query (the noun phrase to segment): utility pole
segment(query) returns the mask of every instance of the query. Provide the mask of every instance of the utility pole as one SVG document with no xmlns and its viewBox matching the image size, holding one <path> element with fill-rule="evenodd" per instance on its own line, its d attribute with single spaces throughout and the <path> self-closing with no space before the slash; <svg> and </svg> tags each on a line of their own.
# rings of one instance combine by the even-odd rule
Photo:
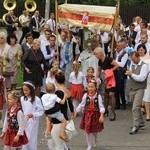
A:
<svg viewBox="0 0 150 150">
<path fill-rule="evenodd" d="M 45 20 L 46 22 L 49 18 L 50 12 L 50 0 L 45 0 Z"/>
</svg>

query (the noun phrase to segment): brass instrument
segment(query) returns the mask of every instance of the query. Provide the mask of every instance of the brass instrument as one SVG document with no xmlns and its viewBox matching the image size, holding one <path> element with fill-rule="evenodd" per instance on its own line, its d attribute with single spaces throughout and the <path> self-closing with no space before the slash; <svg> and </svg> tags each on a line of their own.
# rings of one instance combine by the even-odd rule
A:
<svg viewBox="0 0 150 150">
<path fill-rule="evenodd" d="M 4 0 L 3 5 L 6 10 L 11 10 L 15 9 L 17 2 L 16 4 L 16 0 Z"/>
<path fill-rule="evenodd" d="M 33 0 L 26 0 L 24 4 L 26 10 L 30 12 L 34 12 L 36 10 L 37 6 L 36 2 Z"/>
<path fill-rule="evenodd" d="M 8 14 L 9 13 L 5 13 L 3 16 L 3 20 L 5 24 L 10 26 L 14 26 L 15 24 L 18 20 L 19 19 L 15 16 L 13 16 L 13 19 L 14 23 L 12 24 L 8 23 L 6 19 L 6 18 Z"/>
</svg>

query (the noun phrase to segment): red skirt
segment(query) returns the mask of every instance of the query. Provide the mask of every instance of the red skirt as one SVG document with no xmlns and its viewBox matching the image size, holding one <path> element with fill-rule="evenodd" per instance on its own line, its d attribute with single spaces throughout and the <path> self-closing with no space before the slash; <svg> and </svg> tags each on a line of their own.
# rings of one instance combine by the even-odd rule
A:
<svg viewBox="0 0 150 150">
<path fill-rule="evenodd" d="M 0 96 L 0 110 L 3 110 L 3 97 L 1 93 Z"/>
<path fill-rule="evenodd" d="M 83 117 L 80 124 L 80 128 L 84 130 L 85 130 L 86 133 L 94 133 L 101 132 L 104 128 L 104 124 L 99 122 L 100 114 L 100 112 L 98 111 L 90 112 L 92 111 L 86 110 L 85 109 Z"/>
<path fill-rule="evenodd" d="M 14 142 L 13 140 L 17 134 L 16 132 L 12 132 L 8 130 L 6 132 L 5 144 L 6 146 L 15 147 L 19 147 L 28 143 L 28 139 L 25 132 L 23 133 L 25 134 L 19 137 L 19 141 L 18 142 Z"/>
<path fill-rule="evenodd" d="M 72 98 L 77 100 L 81 100 L 83 96 L 84 89 L 82 84 L 72 84 L 71 86 L 70 93 L 71 91 L 71 96 Z"/>
</svg>

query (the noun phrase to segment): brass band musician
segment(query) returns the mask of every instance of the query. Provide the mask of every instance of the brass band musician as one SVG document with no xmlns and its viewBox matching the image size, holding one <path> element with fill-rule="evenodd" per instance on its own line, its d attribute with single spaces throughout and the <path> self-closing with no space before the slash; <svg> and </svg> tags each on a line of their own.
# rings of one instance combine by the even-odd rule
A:
<svg viewBox="0 0 150 150">
<path fill-rule="evenodd" d="M 27 10 L 23 10 L 23 14 L 18 18 L 20 18 L 19 22 L 20 21 L 22 28 L 22 35 L 19 43 L 21 44 L 26 34 L 30 32 L 30 26 L 29 28 L 30 19 L 29 14 Z"/>
<path fill-rule="evenodd" d="M 19 19 L 15 16 L 13 11 L 11 10 L 12 11 L 8 11 L 7 15 L 6 13 L 5 21 L 6 25 L 7 35 L 8 35 L 15 34 L 13 33 L 17 30 L 16 27 L 16 23 L 18 20 Z"/>
</svg>

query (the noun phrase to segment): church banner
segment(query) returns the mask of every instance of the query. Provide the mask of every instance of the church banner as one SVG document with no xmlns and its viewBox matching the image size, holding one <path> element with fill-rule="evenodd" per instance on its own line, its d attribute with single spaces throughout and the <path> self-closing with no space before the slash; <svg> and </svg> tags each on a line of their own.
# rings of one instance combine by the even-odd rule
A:
<svg viewBox="0 0 150 150">
<path fill-rule="evenodd" d="M 97 6 L 91 5 L 84 5 L 68 4 L 58 5 L 58 19 L 60 23 L 65 24 L 70 24 L 75 26 L 92 27 L 97 27 L 104 30 L 105 31 L 110 31 L 112 27 L 114 20 L 116 11 L 116 7 Z"/>
</svg>

